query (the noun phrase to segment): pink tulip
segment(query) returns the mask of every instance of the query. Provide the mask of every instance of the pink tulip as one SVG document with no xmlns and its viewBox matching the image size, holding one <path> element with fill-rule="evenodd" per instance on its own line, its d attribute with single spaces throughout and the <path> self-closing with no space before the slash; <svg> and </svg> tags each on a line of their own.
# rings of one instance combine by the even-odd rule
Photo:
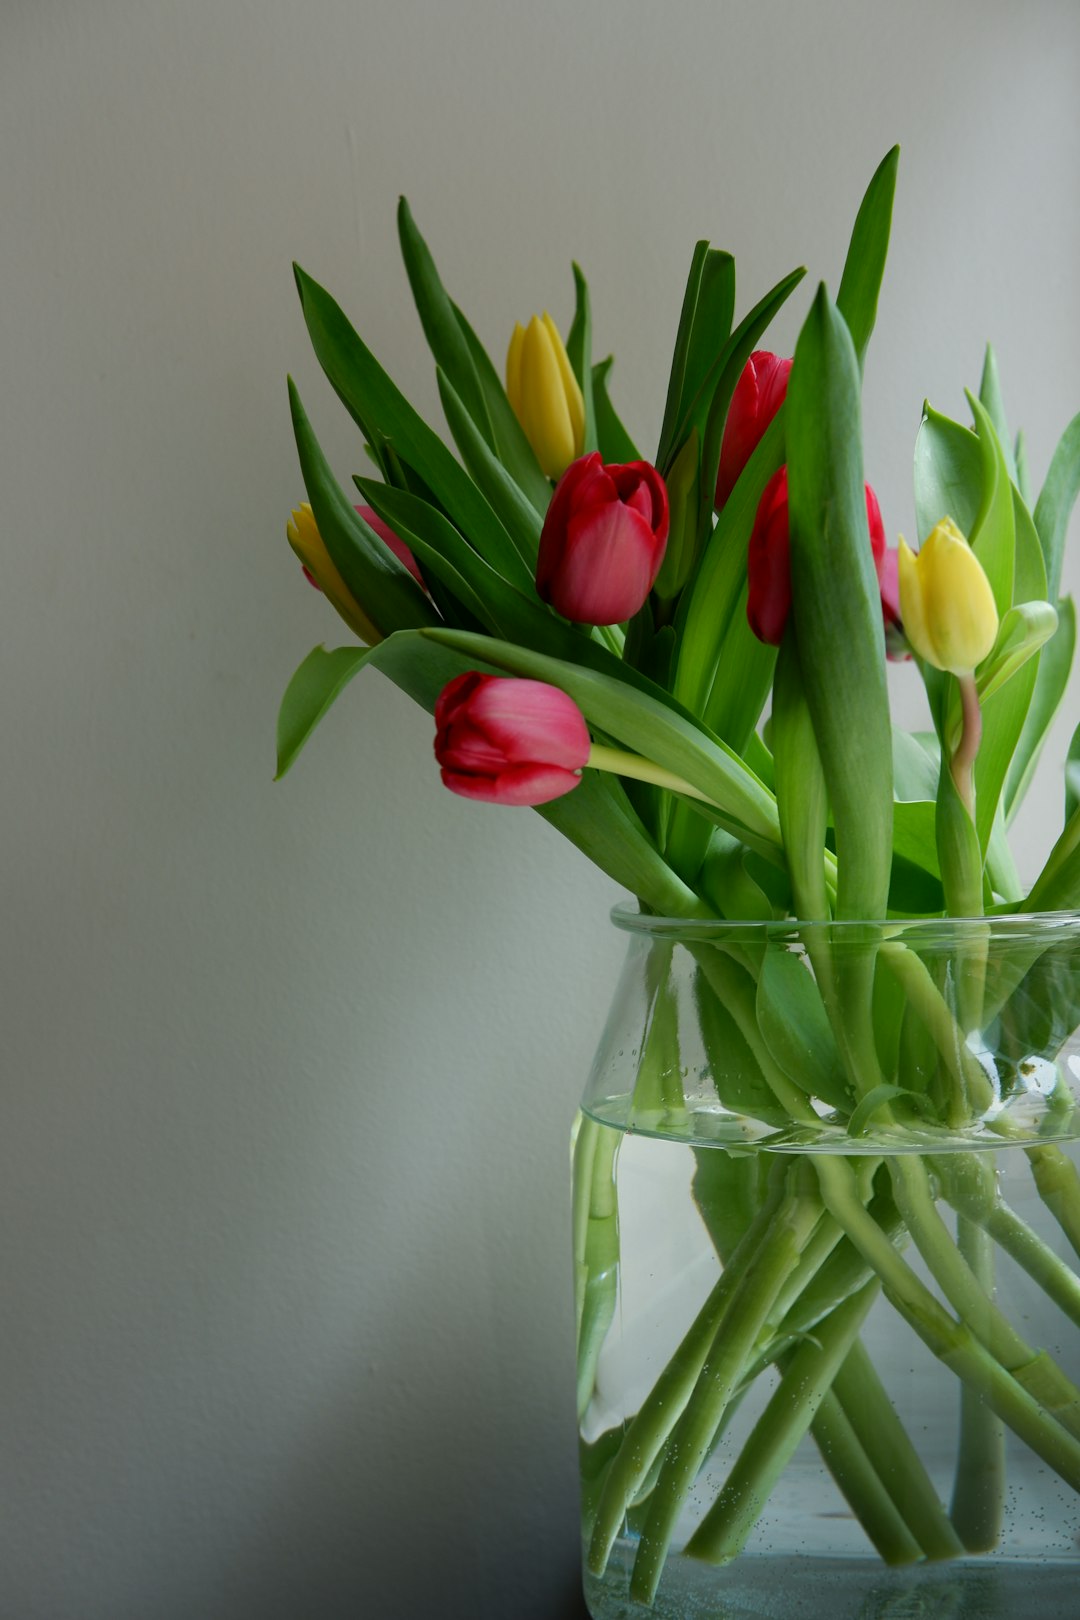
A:
<svg viewBox="0 0 1080 1620">
<path fill-rule="evenodd" d="M 783 465 L 766 485 L 759 504 L 748 546 L 748 587 L 747 616 L 752 631 L 762 642 L 778 646 L 782 641 L 791 603 L 787 467 Z M 885 595 L 884 572 L 888 557 L 884 527 L 876 495 L 869 485 L 865 485 L 866 510 L 872 551 L 882 593 L 882 609 L 887 623 L 890 611 Z"/>
<path fill-rule="evenodd" d="M 733 393 L 725 425 L 718 470 L 715 504 L 718 509 L 727 501 L 744 467 L 785 398 L 792 360 L 764 351 L 754 351 L 742 372 Z"/>
<path fill-rule="evenodd" d="M 419 584 L 426 590 L 426 586 L 417 562 L 410 549 L 390 528 L 370 506 L 356 506 L 355 510 L 385 543 L 397 558 L 410 572 Z"/>
<path fill-rule="evenodd" d="M 669 529 L 669 509 L 666 487 L 657 469 L 646 462 L 604 466 L 597 451 L 573 461 L 557 485 L 545 518 L 539 548 L 536 579 L 538 594 L 566 618 L 579 623 L 610 626 L 630 618 L 642 607 L 661 567 Z"/>
<path fill-rule="evenodd" d="M 589 733 L 582 712 L 563 690 L 534 680 L 490 676 L 472 670 L 451 680 L 440 694 L 435 707 L 436 737 L 434 747 L 444 786 L 467 798 L 509 805 L 539 805 L 563 795 L 578 785 L 591 748 Z"/>
</svg>

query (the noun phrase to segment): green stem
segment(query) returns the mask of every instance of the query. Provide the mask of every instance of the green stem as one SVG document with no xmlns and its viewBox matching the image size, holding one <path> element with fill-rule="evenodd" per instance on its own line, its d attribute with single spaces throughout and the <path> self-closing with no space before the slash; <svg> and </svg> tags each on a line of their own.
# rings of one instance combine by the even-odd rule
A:
<svg viewBox="0 0 1080 1620">
<path fill-rule="evenodd" d="M 926 1558 L 934 1560 L 960 1556 L 964 1550 L 921 1460 L 890 1399 L 861 1340 L 855 1341 L 834 1383 L 833 1392 L 865 1453 L 872 1459 L 882 1483 Z"/>
<path fill-rule="evenodd" d="M 1076 1253 L 1080 1256 L 1080 1177 L 1074 1165 L 1058 1147 L 1050 1144 L 1040 1144 L 1026 1149 L 1038 1193 L 1059 1224 Z"/>
<path fill-rule="evenodd" d="M 896 1566 L 917 1562 L 922 1557 L 922 1550 L 863 1448 L 843 1408 L 832 1392 L 826 1392 L 812 1425 L 814 1439 L 841 1492 L 860 1521 L 870 1541 L 886 1564 Z"/>
<path fill-rule="evenodd" d="M 950 1514 L 954 1526 L 968 1552 L 991 1552 L 1000 1538 L 1005 1496 L 1005 1429 L 1000 1419 L 985 1405 L 981 1394 L 968 1384 L 961 1388 L 960 1444 Z M 961 1213 L 957 1218 L 957 1245 L 974 1278 L 989 1295 L 993 1291 L 995 1275 L 993 1242 L 985 1231 Z"/>
<path fill-rule="evenodd" d="M 1080 1393 L 1046 1352 L 1032 1349 L 997 1307 L 950 1235 L 935 1206 L 924 1164 L 917 1155 L 900 1155 L 889 1162 L 896 1200 L 912 1239 L 942 1291 L 963 1322 L 1003 1368 L 1074 1435 L 1080 1438 Z"/>
<path fill-rule="evenodd" d="M 821 1203 L 806 1181 L 807 1167 L 801 1159 L 789 1170 L 789 1197 L 781 1207 L 734 1294 L 694 1390 L 694 1396 L 677 1425 L 654 1491 L 631 1578 L 631 1597 L 638 1601 L 652 1603 L 679 1512 L 701 1467 L 726 1408 L 739 1383 L 740 1376 L 779 1293 L 820 1218 Z"/>
<path fill-rule="evenodd" d="M 742 1550 L 776 1483 L 790 1461 L 850 1349 L 881 1286 L 876 1279 L 834 1310 L 820 1327 L 814 1339 L 807 1339 L 790 1358 L 780 1383 L 758 1419 L 720 1493 L 687 1544 L 686 1553 L 714 1564 L 727 1563 Z"/>
<path fill-rule="evenodd" d="M 782 1201 L 788 1168 L 778 1157 L 773 1169 L 765 1201 L 730 1257 L 718 1282 L 631 1422 L 610 1468 L 600 1497 L 588 1557 L 588 1568 L 596 1575 L 603 1574 L 613 1544 L 623 1524 L 628 1509 L 689 1402 L 727 1310 L 771 1226 Z"/>
<path fill-rule="evenodd" d="M 858 1197 L 849 1167 L 835 1157 L 813 1155 L 825 1205 L 844 1228 L 850 1238 L 881 1278 L 887 1296 L 936 1356 L 957 1375 L 981 1393 L 989 1406 L 1075 1490 L 1080 1491 L 1080 1445 L 1012 1373 L 997 1363 L 964 1322 L 955 1321 L 920 1280 L 873 1221 Z"/>
<path fill-rule="evenodd" d="M 584 1415 L 593 1394 L 598 1356 L 614 1314 L 618 1285 L 619 1238 L 614 1173 L 619 1134 L 584 1115 L 579 1120 L 574 1148 L 573 1177 L 573 1223 L 576 1303 L 578 1323 L 577 1346 L 577 1398 L 579 1419 Z"/>
<path fill-rule="evenodd" d="M 946 1198 L 959 1213 L 980 1225 L 998 1245 L 1013 1258 L 1076 1325 L 1080 1327 L 1080 1278 L 1000 1197 L 994 1172 L 983 1154 L 950 1155 L 933 1158 L 932 1165 Z"/>
</svg>

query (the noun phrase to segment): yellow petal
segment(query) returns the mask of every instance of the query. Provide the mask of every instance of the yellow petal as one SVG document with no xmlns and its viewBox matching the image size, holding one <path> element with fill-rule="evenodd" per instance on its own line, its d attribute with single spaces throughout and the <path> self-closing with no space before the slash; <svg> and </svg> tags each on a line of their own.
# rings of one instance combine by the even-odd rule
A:
<svg viewBox="0 0 1080 1620">
<path fill-rule="evenodd" d="M 542 317 L 558 362 L 569 413 L 574 444 L 573 460 L 581 455 L 584 447 L 585 421 L 583 396 L 558 329 L 546 311 Z"/>
<path fill-rule="evenodd" d="M 573 430 L 558 359 L 547 328 L 538 317 L 533 316 L 525 333 L 521 353 L 521 419 L 523 427 L 544 472 L 553 479 L 558 479 L 575 457 Z"/>
<path fill-rule="evenodd" d="M 922 583 L 917 556 L 900 535 L 898 549 L 898 586 L 900 614 L 904 635 L 915 653 L 926 661 L 936 664 L 933 647 L 927 629 L 922 590 Z"/>
<path fill-rule="evenodd" d="M 900 609 L 905 636 L 918 654 L 939 669 L 959 675 L 971 672 L 991 651 L 998 631 L 998 616 L 993 593 L 983 567 L 955 522 L 946 517 L 935 527 L 915 557 L 901 541 L 899 564 Z"/>
<path fill-rule="evenodd" d="M 290 545 L 300 561 L 316 581 L 324 594 L 338 613 L 360 639 L 372 646 L 383 639 L 381 633 L 356 602 L 329 555 L 309 504 L 305 503 L 292 512 L 286 531 Z"/>
</svg>

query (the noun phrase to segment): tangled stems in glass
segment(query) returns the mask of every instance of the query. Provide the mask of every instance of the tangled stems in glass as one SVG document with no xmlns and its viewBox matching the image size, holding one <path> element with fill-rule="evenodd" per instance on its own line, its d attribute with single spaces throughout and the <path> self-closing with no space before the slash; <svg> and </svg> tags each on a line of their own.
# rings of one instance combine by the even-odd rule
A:
<svg viewBox="0 0 1080 1620">
<path fill-rule="evenodd" d="M 1080 1492 L 1080 1391 L 1047 1351 L 1030 1343 L 994 1302 L 995 1254 L 1007 1253 L 1075 1325 L 1080 1327 L 1080 1280 L 1068 1263 L 1003 1201 L 989 1148 L 996 1141 L 1023 1145 L 1038 1194 L 1074 1248 L 1080 1233 L 1080 1180 L 1054 1139 L 1080 1134 L 1080 1115 L 1065 1076 L 1080 1014 L 1080 933 L 1075 916 L 876 924 L 691 924 L 625 915 L 616 919 L 634 935 L 621 1002 L 643 991 L 645 1014 L 632 1095 L 605 1094 L 614 1043 L 625 1049 L 632 1027 L 616 1009 L 593 1071 L 575 1152 L 576 1253 L 580 1308 L 579 1408 L 588 1409 L 603 1338 L 615 1308 L 619 1261 L 612 1125 L 687 1141 L 697 1150 L 693 1195 L 722 1267 L 718 1280 L 627 1425 L 587 1495 L 588 1567 L 599 1575 L 630 1516 L 640 1533 L 630 1588 L 636 1601 L 652 1601 L 687 1497 L 746 1391 L 771 1366 L 778 1380 L 721 1487 L 685 1544 L 688 1556 L 723 1564 L 738 1555 L 801 1440 L 809 1432 L 872 1544 L 889 1565 L 987 1551 L 997 1543 L 1005 1494 L 1004 1433 L 1009 1428 L 1075 1491 Z M 961 1384 L 961 1435 L 951 1504 L 946 1510 L 859 1337 L 866 1315 L 880 1294 Z M 753 1196 L 741 1211 L 724 1143 L 767 1148 Z M 938 1210 L 942 1199 L 956 1213 L 955 1237 Z"/>
</svg>

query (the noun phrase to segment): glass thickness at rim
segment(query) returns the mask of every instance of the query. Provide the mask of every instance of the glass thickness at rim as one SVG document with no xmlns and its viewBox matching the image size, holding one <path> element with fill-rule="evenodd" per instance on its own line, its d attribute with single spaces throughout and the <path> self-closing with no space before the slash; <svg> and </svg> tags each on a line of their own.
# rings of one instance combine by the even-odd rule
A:
<svg viewBox="0 0 1080 1620">
<path fill-rule="evenodd" d="M 630 901 L 617 903 L 610 911 L 611 922 L 624 933 L 677 943 L 805 943 L 808 936 L 851 945 L 894 939 L 917 939 L 928 945 L 977 934 L 981 939 L 1010 944 L 1036 939 L 1044 945 L 1076 939 L 1080 945 L 1080 911 L 1006 914 L 961 918 L 935 916 L 882 919 L 774 920 L 685 919 L 640 913 Z"/>
</svg>

